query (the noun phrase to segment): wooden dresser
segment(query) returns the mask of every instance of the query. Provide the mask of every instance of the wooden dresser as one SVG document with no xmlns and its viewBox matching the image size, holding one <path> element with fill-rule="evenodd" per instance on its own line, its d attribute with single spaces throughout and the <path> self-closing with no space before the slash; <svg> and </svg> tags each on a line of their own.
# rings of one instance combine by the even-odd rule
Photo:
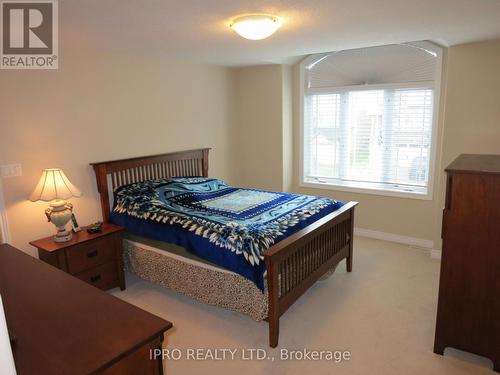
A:
<svg viewBox="0 0 500 375">
<path fill-rule="evenodd" d="M 442 231 L 443 245 L 437 318 L 434 352 L 442 355 L 445 347 L 452 347 L 490 358 L 494 363 L 494 370 L 500 373 L 500 155 L 461 155 L 446 168 L 447 176 L 446 200 L 443 216 Z"/>
<path fill-rule="evenodd" d="M 9 331 L 15 339 L 13 346 L 14 361 L 18 375 L 54 375 L 114 374 L 125 375 L 145 374 L 158 375 L 163 371 L 161 358 L 150 359 L 150 349 L 161 349 L 164 332 L 172 327 L 171 323 L 89 285 L 68 274 L 34 258 L 8 245 L 0 245 L 0 292 L 3 300 L 7 324 Z"/>
<path fill-rule="evenodd" d="M 38 249 L 38 254 L 40 259 L 82 280 L 103 290 L 107 290 L 119 286 L 121 290 L 125 290 L 125 281 L 123 268 L 122 251 L 122 227 L 107 223 L 103 225 L 101 232 L 94 234 L 89 234 L 84 227 L 82 231 L 73 234 L 73 238 L 69 241 L 61 243 L 55 242 L 52 236 L 30 242 L 30 244 Z"/>
</svg>

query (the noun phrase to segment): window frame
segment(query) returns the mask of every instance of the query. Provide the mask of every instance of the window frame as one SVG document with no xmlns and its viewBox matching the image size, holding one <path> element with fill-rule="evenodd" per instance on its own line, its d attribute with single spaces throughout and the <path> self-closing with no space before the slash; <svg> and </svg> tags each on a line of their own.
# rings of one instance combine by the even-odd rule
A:
<svg viewBox="0 0 500 375">
<path fill-rule="evenodd" d="M 299 65 L 299 102 L 300 136 L 299 177 L 299 187 L 341 191 L 394 197 L 424 200 L 433 200 L 434 188 L 436 177 L 436 161 L 438 142 L 438 133 L 440 108 L 443 55 L 442 48 L 430 42 L 424 41 L 411 43 L 414 47 L 425 49 L 436 53 L 436 71 L 434 81 L 408 83 L 360 85 L 339 87 L 310 89 L 309 92 L 315 91 L 319 94 L 345 92 L 359 90 L 398 89 L 433 88 L 433 117 L 432 121 L 431 142 L 429 161 L 427 193 L 411 192 L 400 190 L 390 190 L 386 188 L 357 187 L 329 182 L 315 182 L 305 181 L 304 168 L 305 156 L 305 140 L 304 136 L 305 130 L 305 110 L 304 106 L 306 90 L 305 89 L 305 72 L 306 66 L 310 65 L 313 61 L 326 57 L 330 53 L 311 55 L 302 60 Z"/>
</svg>

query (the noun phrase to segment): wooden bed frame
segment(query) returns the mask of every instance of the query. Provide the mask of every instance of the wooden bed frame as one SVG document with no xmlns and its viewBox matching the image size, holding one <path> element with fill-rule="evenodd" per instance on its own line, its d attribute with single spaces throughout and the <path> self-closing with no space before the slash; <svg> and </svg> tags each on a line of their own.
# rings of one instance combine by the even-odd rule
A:
<svg viewBox="0 0 500 375">
<path fill-rule="evenodd" d="M 353 253 L 353 234 L 354 212 L 357 202 L 349 202 L 338 210 L 313 223 L 264 251 L 263 255 L 265 259 L 267 270 L 269 309 L 268 318 L 270 347 L 278 346 L 280 316 L 309 288 L 323 275 L 345 258 L 348 273 L 352 271 Z M 95 163 L 91 164 L 95 172 L 101 201 L 103 220 L 107 223 L 111 211 L 109 192 L 124 185 L 145 180 L 178 176 L 201 176 L 208 177 L 208 157 L 210 149 L 206 148 L 134 158 Z"/>
</svg>

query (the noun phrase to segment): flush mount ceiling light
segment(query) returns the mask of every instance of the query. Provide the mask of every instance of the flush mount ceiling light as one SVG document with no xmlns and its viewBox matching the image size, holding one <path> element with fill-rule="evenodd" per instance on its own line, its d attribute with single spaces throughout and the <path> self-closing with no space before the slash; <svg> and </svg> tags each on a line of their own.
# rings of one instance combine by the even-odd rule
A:
<svg viewBox="0 0 500 375">
<path fill-rule="evenodd" d="M 233 20 L 230 26 L 234 31 L 244 38 L 252 40 L 260 40 L 271 36 L 282 24 L 281 20 L 277 17 L 269 15 L 264 15 L 254 14 L 239 17 Z"/>
</svg>

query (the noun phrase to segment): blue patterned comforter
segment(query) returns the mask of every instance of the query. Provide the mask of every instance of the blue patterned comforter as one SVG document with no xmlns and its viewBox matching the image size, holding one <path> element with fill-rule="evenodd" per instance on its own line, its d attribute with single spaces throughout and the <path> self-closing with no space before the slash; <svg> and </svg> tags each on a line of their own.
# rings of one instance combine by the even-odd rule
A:
<svg viewBox="0 0 500 375">
<path fill-rule="evenodd" d="M 248 189 L 235 188 L 218 179 L 194 177 L 192 178 L 174 178 L 141 182 L 121 187 L 115 192 L 115 202 L 110 221 L 124 227 L 133 234 L 180 245 L 197 256 L 243 276 L 254 282 L 263 291 L 265 268 L 262 253 L 269 247 L 341 207 L 344 203 L 327 198 Z"/>
</svg>

